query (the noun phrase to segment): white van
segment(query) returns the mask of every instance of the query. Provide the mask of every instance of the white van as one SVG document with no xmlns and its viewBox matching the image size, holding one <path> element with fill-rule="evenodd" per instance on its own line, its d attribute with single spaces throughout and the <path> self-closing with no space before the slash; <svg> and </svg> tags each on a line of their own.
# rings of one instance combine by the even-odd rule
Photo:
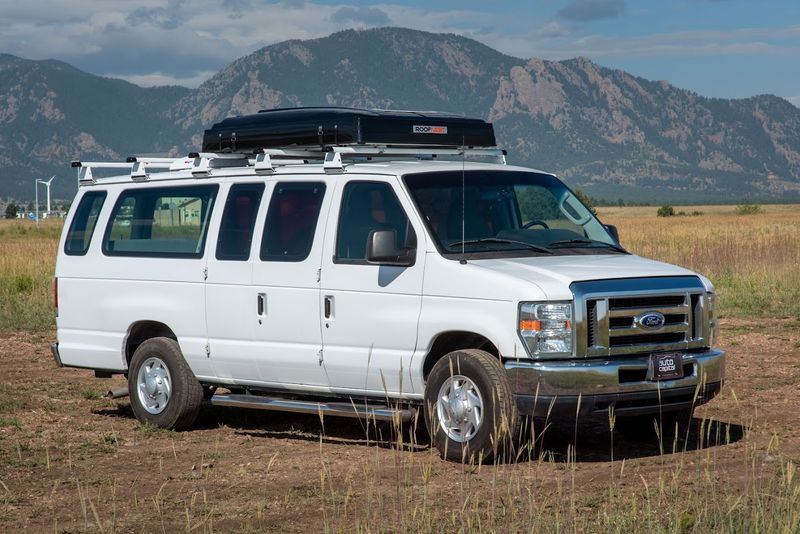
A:
<svg viewBox="0 0 800 534">
<path fill-rule="evenodd" d="M 139 421 L 174 429 L 191 427 L 204 396 L 211 404 L 409 421 L 420 407 L 434 442 L 447 459 L 489 459 L 516 429 L 520 416 L 563 417 L 614 412 L 618 418 L 690 416 L 694 407 L 715 397 L 723 383 L 725 353 L 712 347 L 716 333 L 714 288 L 706 278 L 685 269 L 631 255 L 620 246 L 614 228 L 605 226 L 553 174 L 505 165 L 489 123 L 440 114 L 310 108 L 272 111 L 226 120 L 205 132 L 203 152 L 177 159 L 131 158 L 125 163 L 75 162 L 81 182 L 60 243 L 56 271 L 58 341 L 51 346 L 58 365 L 94 369 L 98 376 L 127 375 L 132 408 Z M 125 168 L 125 175 L 98 178 L 95 174 L 106 168 Z"/>
</svg>

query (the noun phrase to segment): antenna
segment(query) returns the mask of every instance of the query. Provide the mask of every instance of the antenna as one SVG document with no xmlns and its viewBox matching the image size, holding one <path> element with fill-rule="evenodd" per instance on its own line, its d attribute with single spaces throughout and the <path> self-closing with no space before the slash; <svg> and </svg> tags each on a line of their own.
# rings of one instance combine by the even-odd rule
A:
<svg viewBox="0 0 800 534">
<path fill-rule="evenodd" d="M 464 136 L 462 136 L 461 158 L 462 166 L 462 185 L 461 189 L 462 197 L 462 204 L 461 237 L 462 257 L 459 264 L 465 264 L 467 263 L 465 255 L 465 186 L 465 169 L 466 149 Z"/>
</svg>

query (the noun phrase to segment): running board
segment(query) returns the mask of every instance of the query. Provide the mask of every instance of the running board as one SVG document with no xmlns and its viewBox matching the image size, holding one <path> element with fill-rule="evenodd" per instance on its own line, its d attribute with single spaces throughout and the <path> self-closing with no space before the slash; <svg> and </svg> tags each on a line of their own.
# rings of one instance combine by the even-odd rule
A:
<svg viewBox="0 0 800 534">
<path fill-rule="evenodd" d="M 388 421 L 396 420 L 397 418 L 404 423 L 413 420 L 414 413 L 412 409 L 393 408 L 385 405 L 373 405 L 355 402 L 351 403 L 343 402 L 322 402 L 295 400 L 248 394 L 228 394 L 226 395 L 213 395 L 210 401 L 212 405 L 299 413 L 316 414 Z"/>
</svg>

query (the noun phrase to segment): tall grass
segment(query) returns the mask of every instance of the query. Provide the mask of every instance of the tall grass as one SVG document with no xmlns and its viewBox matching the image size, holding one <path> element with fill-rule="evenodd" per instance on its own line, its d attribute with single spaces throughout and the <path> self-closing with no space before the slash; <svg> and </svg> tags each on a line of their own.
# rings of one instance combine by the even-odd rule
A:
<svg viewBox="0 0 800 534">
<path fill-rule="evenodd" d="M 709 277 L 716 286 L 719 294 L 721 315 L 729 317 L 800 317 L 800 211 L 800 206 L 795 205 L 766 206 L 759 211 L 743 216 L 732 206 L 702 207 L 702 215 L 679 217 L 657 217 L 657 208 L 598 208 L 599 216 L 604 223 L 617 225 L 624 246 L 638 255 L 680 265 Z"/>
<path fill-rule="evenodd" d="M 391 465 L 392 475 L 387 475 L 386 454 L 374 446 L 374 460 L 366 460 L 349 469 L 332 470 L 333 456 L 320 445 L 320 473 L 318 495 L 323 512 L 322 523 L 325 532 L 616 532 L 679 533 L 719 531 L 741 533 L 759 532 L 796 533 L 800 527 L 800 479 L 795 462 L 782 457 L 765 464 L 763 447 L 747 436 L 734 436 L 730 426 L 707 420 L 695 420 L 693 426 L 658 447 L 667 453 L 656 453 L 649 463 L 660 464 L 659 469 L 643 471 L 637 463 L 610 459 L 603 468 L 588 467 L 572 441 L 556 451 L 544 446 L 546 436 L 531 435 L 515 459 L 487 464 L 443 465 L 436 455 L 419 453 L 416 441 L 406 441 L 403 432 L 395 429 Z M 739 459 L 720 462 L 717 449 L 741 440 Z M 766 457 L 779 456 L 776 444 L 769 443 Z M 603 449 L 603 445 L 594 442 L 585 448 Z"/>
<path fill-rule="evenodd" d="M 54 326 L 53 281 L 56 249 L 61 230 L 61 221 L 42 221 L 38 225 L 30 221 L 16 220 L 1 220 L 0 225 L 0 330 L 42 330 Z"/>
<path fill-rule="evenodd" d="M 618 225 L 623 245 L 636 254 L 683 266 L 708 276 L 717 286 L 720 297 L 720 314 L 724 317 L 800 317 L 800 205 L 765 206 L 761 211 L 744 216 L 737 214 L 735 206 L 702 207 L 702 215 L 679 217 L 657 217 L 657 208 L 598 208 L 602 222 Z M 53 327 L 52 286 L 56 249 L 61 227 L 60 221 L 42 221 L 38 226 L 30 221 L 0 220 L 0 330 L 41 330 Z"/>
</svg>

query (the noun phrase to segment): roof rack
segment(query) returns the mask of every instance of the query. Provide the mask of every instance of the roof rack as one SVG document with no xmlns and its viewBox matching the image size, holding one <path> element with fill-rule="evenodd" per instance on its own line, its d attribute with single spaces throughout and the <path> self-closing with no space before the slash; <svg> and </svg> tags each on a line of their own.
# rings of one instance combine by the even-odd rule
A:
<svg viewBox="0 0 800 534">
<path fill-rule="evenodd" d="M 481 160 L 506 164 L 506 151 L 497 148 L 492 124 L 481 119 L 444 113 L 326 107 L 322 108 L 297 108 L 266 110 L 255 114 L 224 119 L 203 132 L 202 152 L 189 153 L 185 158 L 146 157 L 130 157 L 124 162 L 92 162 L 72 161 L 72 167 L 78 168 L 79 184 L 97 183 L 91 169 L 112 168 L 128 169 L 132 181 L 147 181 L 151 170 L 190 171 L 192 176 L 208 176 L 214 168 L 251 168 L 255 174 L 269 174 L 275 172 L 275 167 L 321 160 L 324 172 L 344 172 L 346 159 L 357 161 L 370 161 L 377 158 L 430 160 L 439 159 Z"/>
<path fill-rule="evenodd" d="M 253 153 L 220 153 L 196 152 L 180 158 L 147 157 L 129 156 L 125 162 L 72 161 L 71 166 L 78 169 L 78 184 L 85 185 L 98 183 L 91 169 L 129 169 L 131 181 L 146 181 L 151 177 L 151 170 L 170 171 L 190 170 L 192 175 L 197 177 L 208 176 L 213 169 L 239 167 L 252 168 L 255 174 L 272 174 L 276 167 L 314 162 L 321 162 L 325 171 L 333 173 L 344 172 L 346 160 L 353 162 L 381 159 L 415 159 L 419 160 L 458 159 L 506 164 L 506 151 L 498 148 L 450 147 L 441 147 L 426 145 L 395 147 L 376 145 L 358 145 L 354 146 L 323 146 L 280 148 L 269 148 Z"/>
</svg>

